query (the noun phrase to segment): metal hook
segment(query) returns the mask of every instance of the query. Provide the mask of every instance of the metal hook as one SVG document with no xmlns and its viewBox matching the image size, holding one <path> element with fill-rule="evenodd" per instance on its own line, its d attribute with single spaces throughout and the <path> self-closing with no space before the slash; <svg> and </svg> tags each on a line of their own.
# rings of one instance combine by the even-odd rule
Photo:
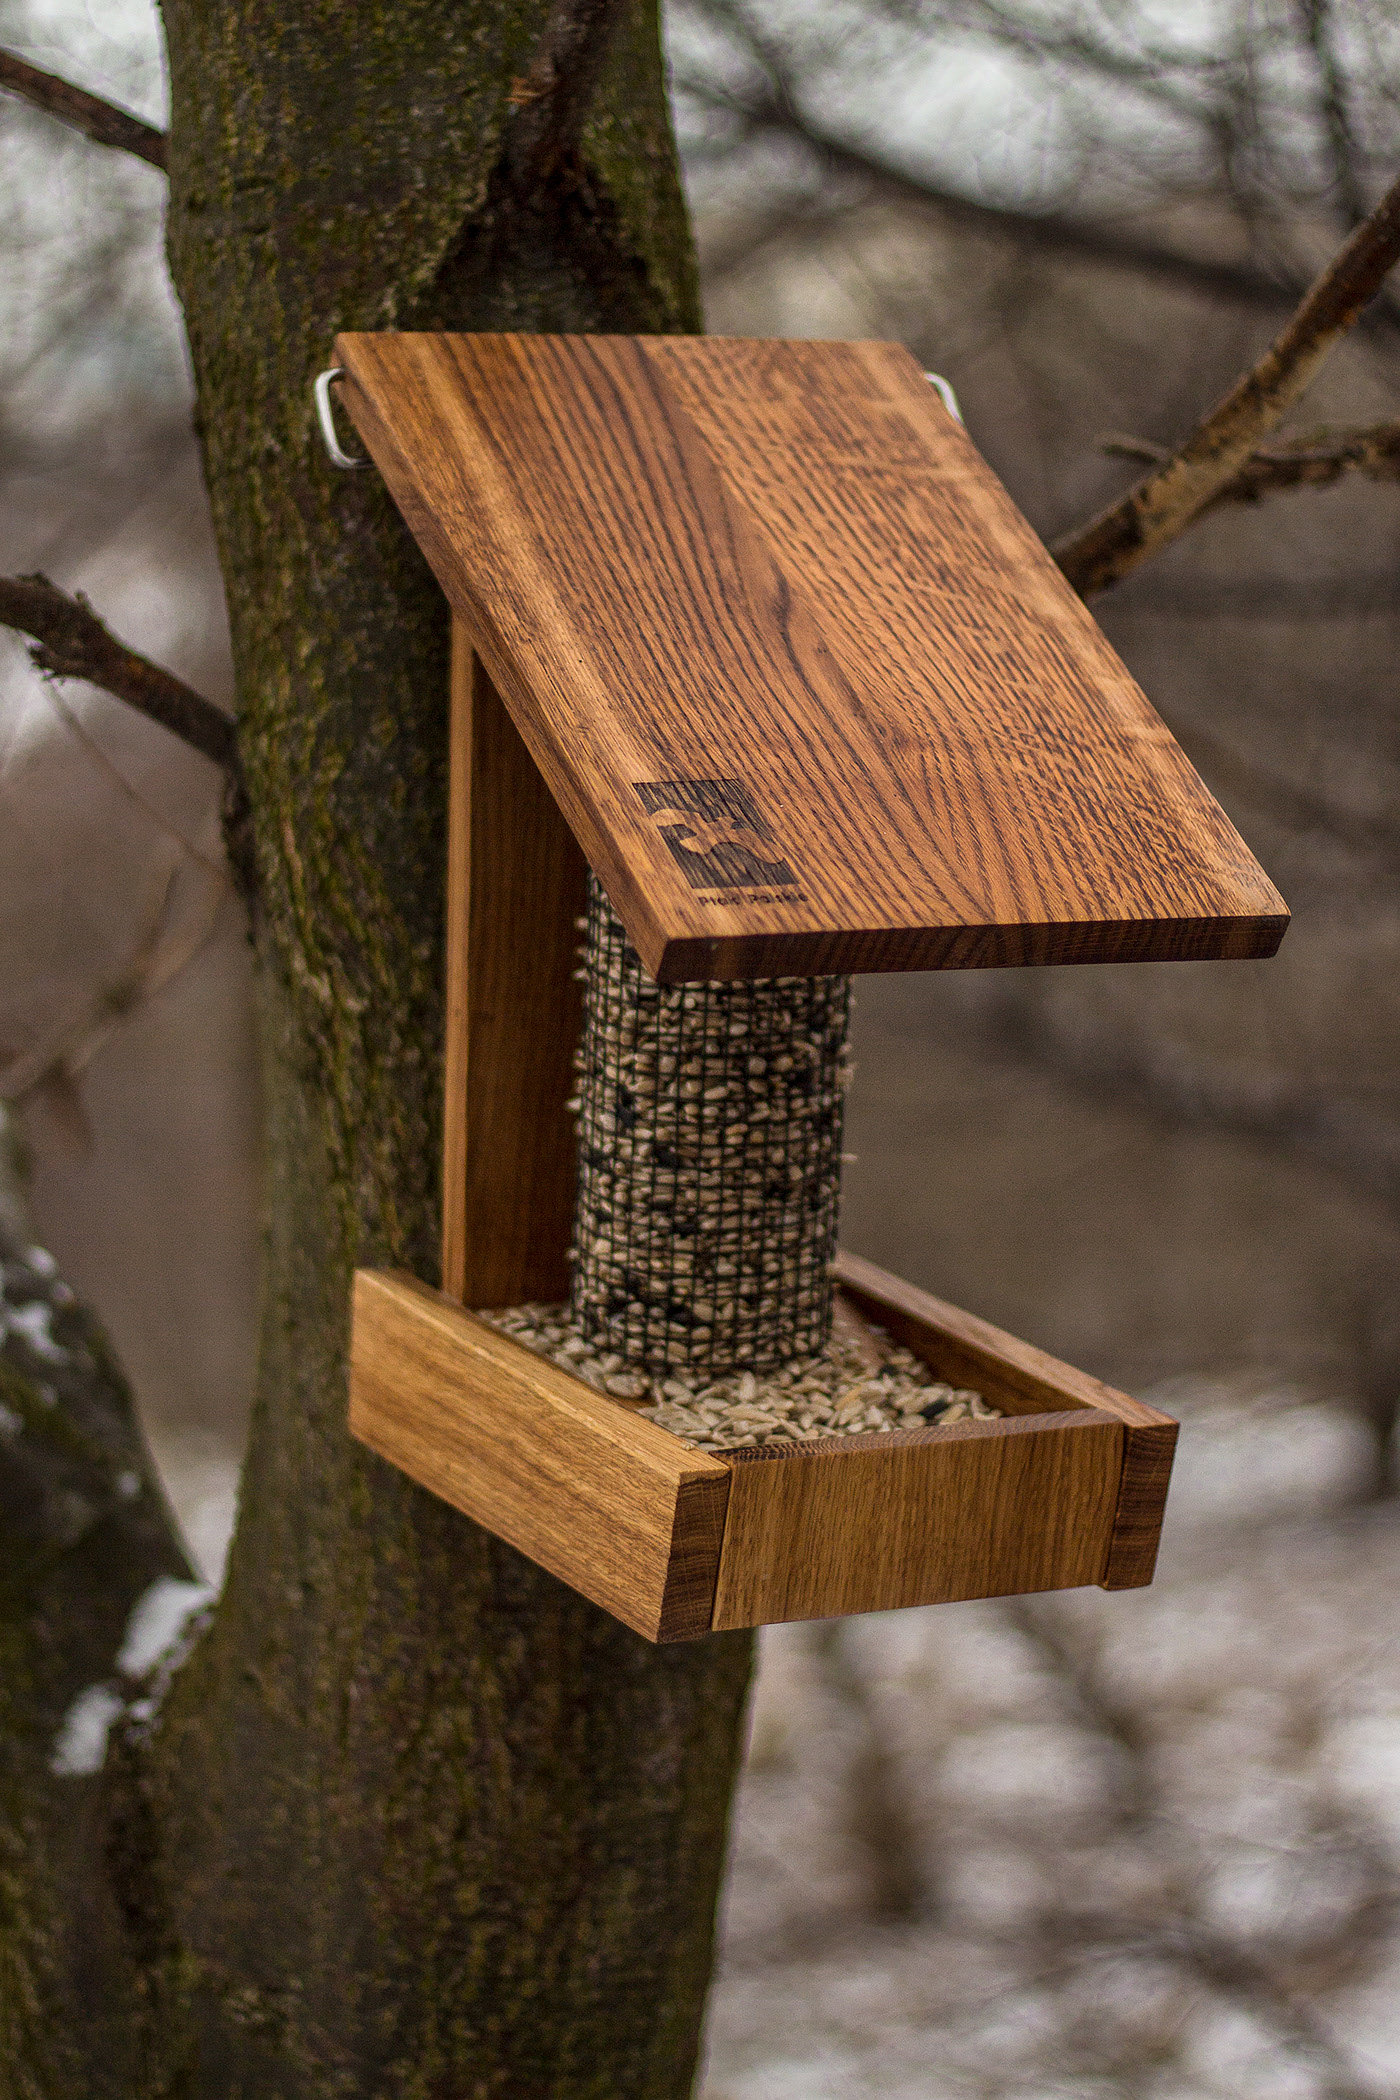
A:
<svg viewBox="0 0 1400 2100">
<path fill-rule="evenodd" d="M 937 390 L 944 405 L 955 420 L 962 424 L 963 419 L 956 394 L 951 384 L 940 375 L 927 371 L 923 376 Z"/>
<path fill-rule="evenodd" d="M 344 451 L 339 442 L 334 423 L 330 389 L 333 383 L 344 376 L 345 367 L 333 367 L 321 373 L 315 380 L 313 393 L 320 430 L 330 459 L 338 469 L 356 469 L 371 466 L 371 460 L 350 455 Z"/>
</svg>

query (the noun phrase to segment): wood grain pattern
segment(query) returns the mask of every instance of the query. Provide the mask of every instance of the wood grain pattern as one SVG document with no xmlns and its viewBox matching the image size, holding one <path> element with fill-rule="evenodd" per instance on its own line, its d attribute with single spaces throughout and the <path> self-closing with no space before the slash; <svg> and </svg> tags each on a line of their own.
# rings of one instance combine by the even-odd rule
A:
<svg viewBox="0 0 1400 2100">
<path fill-rule="evenodd" d="M 733 1473 L 714 1608 L 715 1629 L 1091 1584 L 1102 1577 L 1122 1469 L 1123 1426 L 1107 1415 L 1088 1409 L 847 1438 L 726 1454 Z"/>
<path fill-rule="evenodd" d="M 471 1306 L 487 1307 L 567 1297 L 575 1170 L 574 1130 L 565 1105 L 576 1081 L 572 1061 L 580 1024 L 576 921 L 585 904 L 586 867 L 578 847 L 460 625 L 454 622 L 448 894 L 443 1233 L 443 1285 L 448 1294 Z"/>
<path fill-rule="evenodd" d="M 1282 936 L 1287 908 L 908 352 L 890 344 L 386 334 L 341 336 L 345 403 L 649 969 L 665 981 L 802 972 L 1269 954 Z M 685 804 L 685 783 L 737 783 L 721 813 Z"/>
<path fill-rule="evenodd" d="M 1157 1423 L 1126 1427 L 1123 1471 L 1107 1564 L 1100 1585 L 1113 1590 L 1150 1585 L 1155 1573 L 1166 1500 L 1178 1435 L 1178 1423 L 1164 1416 Z"/>
<path fill-rule="evenodd" d="M 971 1385 L 1010 1414 L 1049 1407 L 1085 1407 L 1113 1416 L 1125 1425 L 1122 1472 L 1104 1570 L 1095 1580 L 1111 1590 L 1146 1585 L 1153 1579 L 1179 1425 L 1169 1416 L 1052 1357 L 1045 1352 L 843 1250 L 835 1261 L 839 1287 L 865 1316 L 874 1321 L 951 1383 Z"/>
<path fill-rule="evenodd" d="M 442 1295 L 403 1275 L 362 1270 L 356 1275 L 352 1327 L 350 1425 L 354 1435 L 427 1487 L 655 1642 L 695 1637 L 709 1627 L 730 1470 L 505 1337 Z"/>
</svg>

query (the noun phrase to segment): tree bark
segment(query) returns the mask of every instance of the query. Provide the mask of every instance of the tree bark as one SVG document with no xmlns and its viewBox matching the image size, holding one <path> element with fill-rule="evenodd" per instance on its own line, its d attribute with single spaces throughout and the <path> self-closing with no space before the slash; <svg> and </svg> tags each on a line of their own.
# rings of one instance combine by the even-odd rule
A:
<svg viewBox="0 0 1400 2100">
<path fill-rule="evenodd" d="M 169 255 L 189 330 L 206 467 L 229 601 L 254 845 L 266 1101 L 266 1278 L 255 1424 L 226 1589 L 213 1624 L 153 1720 L 127 1726 L 107 1772 L 104 1900 L 122 1929 L 100 1965 L 105 2024 L 80 2022 L 60 2071 L 27 2041 L 19 2093 L 276 2100 L 322 2094 L 380 2100 L 669 2100 L 691 2089 L 750 1651 L 747 1636 L 656 1650 L 350 1441 L 344 1426 L 348 1288 L 355 1262 L 396 1262 L 432 1279 L 437 1263 L 448 623 L 445 604 L 375 476 L 335 473 L 315 431 L 309 391 L 339 328 L 506 328 L 644 332 L 698 327 L 696 281 L 668 122 L 655 11 L 649 0 L 400 0 L 392 7 L 165 0 L 171 79 Z"/>
</svg>

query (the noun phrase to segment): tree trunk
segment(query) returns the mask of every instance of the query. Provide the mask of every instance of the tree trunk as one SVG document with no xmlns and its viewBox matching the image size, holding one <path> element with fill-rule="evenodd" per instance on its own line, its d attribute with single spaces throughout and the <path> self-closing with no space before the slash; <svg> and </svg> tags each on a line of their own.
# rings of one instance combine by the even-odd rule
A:
<svg viewBox="0 0 1400 2100">
<path fill-rule="evenodd" d="M 55 1953 L 73 2043 L 25 2039 L 16 2093 L 270 2100 L 324 2093 L 378 2100 L 629 2100 L 691 2091 L 750 1648 L 745 1636 L 656 1650 L 351 1442 L 344 1428 L 348 1282 L 355 1262 L 396 1262 L 432 1278 L 437 1258 L 448 624 L 445 604 L 376 478 L 332 470 L 313 427 L 309 389 L 340 328 L 683 330 L 699 325 L 694 269 L 668 125 L 655 11 L 647 0 L 401 0 L 392 8 L 164 0 L 172 79 L 170 262 L 189 326 L 200 426 L 231 614 L 258 883 L 255 911 L 265 1053 L 267 1235 L 259 1389 L 227 1587 L 213 1624 L 158 1714 L 128 1722 L 107 1774 L 101 2022 Z M 74 1903 L 78 1880 L 44 1883 Z"/>
</svg>

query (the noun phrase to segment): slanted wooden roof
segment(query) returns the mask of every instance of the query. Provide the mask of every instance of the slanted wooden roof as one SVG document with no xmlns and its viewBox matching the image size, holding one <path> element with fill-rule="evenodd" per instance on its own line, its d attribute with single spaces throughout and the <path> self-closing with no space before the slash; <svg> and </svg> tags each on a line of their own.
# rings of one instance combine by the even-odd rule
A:
<svg viewBox="0 0 1400 2100">
<path fill-rule="evenodd" d="M 1008 496 L 905 349 L 888 344 L 723 339 L 349 334 L 338 339 L 342 399 L 647 966 L 661 980 L 1115 960 L 1265 956 L 1279 945 L 1287 908 Z"/>
</svg>

